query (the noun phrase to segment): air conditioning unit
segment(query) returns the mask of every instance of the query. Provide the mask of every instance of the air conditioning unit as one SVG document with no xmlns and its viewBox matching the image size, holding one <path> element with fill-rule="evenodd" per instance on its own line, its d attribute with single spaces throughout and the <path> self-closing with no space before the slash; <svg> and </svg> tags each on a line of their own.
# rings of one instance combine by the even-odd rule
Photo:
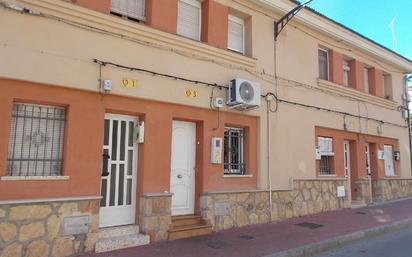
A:
<svg viewBox="0 0 412 257">
<path fill-rule="evenodd" d="M 228 91 L 228 99 L 227 104 L 230 108 L 234 108 L 244 110 L 255 108 L 259 107 L 261 103 L 261 87 L 259 83 L 251 81 L 238 78 L 230 80 Z"/>
</svg>

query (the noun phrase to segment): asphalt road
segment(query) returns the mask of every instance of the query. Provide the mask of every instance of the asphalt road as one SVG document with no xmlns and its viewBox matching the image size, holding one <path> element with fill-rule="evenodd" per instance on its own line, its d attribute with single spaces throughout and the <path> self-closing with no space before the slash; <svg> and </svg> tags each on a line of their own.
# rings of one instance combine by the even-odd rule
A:
<svg viewBox="0 0 412 257">
<path fill-rule="evenodd" d="M 336 249 L 316 256 L 317 257 L 412 257 L 412 228 L 407 229 L 391 233 L 364 241 L 359 242 L 345 247 Z"/>
</svg>

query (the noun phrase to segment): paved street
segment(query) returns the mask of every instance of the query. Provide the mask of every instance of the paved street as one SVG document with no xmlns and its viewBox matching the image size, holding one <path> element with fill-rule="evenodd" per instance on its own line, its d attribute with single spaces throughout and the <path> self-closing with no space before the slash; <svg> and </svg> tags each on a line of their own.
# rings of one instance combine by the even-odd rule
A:
<svg viewBox="0 0 412 257">
<path fill-rule="evenodd" d="M 305 216 L 275 223 L 250 226 L 222 231 L 206 236 L 156 243 L 144 246 L 97 254 L 91 252 L 82 256 L 89 257 L 163 257 L 228 257 L 232 256 L 241 257 L 255 257 L 268 256 L 307 245 L 383 226 L 392 224 L 412 218 L 412 198 L 387 204 L 357 209 L 346 209 Z M 408 255 L 369 255 L 375 257 L 412 257 L 412 249 Z M 337 256 L 353 257 L 346 254 Z M 392 243 L 395 249 L 398 244 Z M 357 255 L 362 257 L 368 255 Z"/>
<path fill-rule="evenodd" d="M 343 248 L 333 250 L 316 256 L 317 257 L 412 257 L 412 229 L 410 228 L 408 229 L 402 230 L 367 240 L 356 243 Z"/>
</svg>

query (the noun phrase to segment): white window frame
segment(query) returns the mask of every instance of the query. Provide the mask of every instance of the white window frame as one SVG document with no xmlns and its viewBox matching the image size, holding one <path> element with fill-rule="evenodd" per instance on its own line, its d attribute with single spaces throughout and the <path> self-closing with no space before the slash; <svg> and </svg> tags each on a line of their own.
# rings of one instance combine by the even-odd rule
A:
<svg viewBox="0 0 412 257">
<path fill-rule="evenodd" d="M 369 76 L 369 69 L 365 67 L 364 66 L 364 71 L 363 69 L 364 75 L 364 90 L 366 93 L 370 93 L 370 89 Z"/>
<path fill-rule="evenodd" d="M 349 87 L 349 83 L 350 71 L 349 63 L 346 61 L 344 61 L 343 65 L 342 69 L 343 67 L 343 86 L 348 87 Z"/>
<path fill-rule="evenodd" d="M 199 0 L 178 0 L 178 5 L 180 1 L 181 2 L 191 5 L 199 9 L 199 23 L 198 34 L 196 38 L 193 38 L 187 37 L 184 35 L 178 33 L 179 29 L 179 11 L 178 9 L 177 26 L 177 34 L 187 38 L 195 40 L 200 41 L 201 37 L 202 16 L 201 10 L 202 12 L 201 3 Z"/>
<path fill-rule="evenodd" d="M 242 50 L 229 47 L 229 29 L 228 32 L 228 49 L 230 50 L 244 54 L 245 54 L 245 22 L 243 18 L 237 17 L 233 15 L 229 15 L 228 18 L 228 27 L 230 21 L 242 25 L 242 30 L 243 28 L 242 35 Z"/>
<path fill-rule="evenodd" d="M 330 78 L 330 70 L 329 65 L 330 65 L 329 61 L 330 63 L 329 56 L 329 51 L 325 49 L 321 48 L 318 48 L 318 51 L 322 51 L 326 53 L 326 58 L 327 74 L 327 79 L 325 80 L 329 80 Z M 319 53 L 318 55 L 318 63 L 319 61 Z M 320 75 L 320 70 L 318 74 Z"/>
<path fill-rule="evenodd" d="M 110 11 L 115 14 L 121 15 L 127 18 L 138 19 L 136 20 L 144 21 L 146 20 L 145 13 L 145 0 L 141 0 L 142 2 L 142 6 L 143 14 L 141 15 L 134 15 L 127 11 L 119 10 L 115 8 L 113 8 L 113 0 L 111 0 L 111 2 Z M 130 1 L 128 0 L 115 0 L 116 1 Z"/>
</svg>

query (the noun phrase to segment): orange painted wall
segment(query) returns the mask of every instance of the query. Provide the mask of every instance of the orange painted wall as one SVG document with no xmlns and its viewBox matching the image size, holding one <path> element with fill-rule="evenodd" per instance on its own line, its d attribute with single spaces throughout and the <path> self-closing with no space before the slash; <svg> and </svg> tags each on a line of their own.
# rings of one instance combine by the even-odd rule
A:
<svg viewBox="0 0 412 257">
<path fill-rule="evenodd" d="M 349 76 L 349 85 L 353 88 L 358 90 L 364 92 L 364 73 L 363 69 L 364 67 L 362 63 L 356 60 L 352 60 L 350 61 L 349 62 L 350 71 Z"/>
<path fill-rule="evenodd" d="M 146 24 L 154 28 L 167 32 L 176 34 L 177 28 L 177 6 L 178 0 L 145 0 L 145 6 Z"/>
<path fill-rule="evenodd" d="M 385 94 L 384 95 L 384 90 L 383 71 L 381 70 L 376 68 L 372 68 L 369 72 L 370 92 L 372 94 L 376 96 L 381 97 L 383 98 Z"/>
<path fill-rule="evenodd" d="M 350 142 L 351 160 L 351 164 L 356 166 L 351 166 L 352 173 L 353 171 L 356 177 L 362 178 L 366 177 L 366 164 L 364 148 L 366 142 L 371 144 L 371 160 L 372 176 L 376 176 L 376 178 L 381 178 L 385 177 L 384 162 L 385 161 L 377 159 L 377 150 L 383 150 L 385 144 L 393 146 L 393 151 L 398 151 L 398 141 L 397 139 L 382 137 L 351 132 L 320 127 L 316 127 L 315 132 L 315 141 L 317 145 L 317 137 L 320 136 L 329 137 L 333 138 L 333 145 L 335 169 L 336 175 L 339 177 L 344 177 L 343 148 L 343 141 L 346 140 Z M 398 169 L 399 163 L 394 161 L 395 174 L 399 173 Z M 319 161 L 317 161 L 317 174 L 319 174 Z M 356 154 L 352 156 L 353 153 L 357 153 Z"/>
<path fill-rule="evenodd" d="M 202 2 L 202 18 L 201 39 L 202 41 L 219 48 L 227 49 L 228 39 L 228 20 L 229 8 L 212 0 L 206 0 Z"/>
<path fill-rule="evenodd" d="M 109 0 L 73 0 L 73 3 L 75 3 L 79 5 L 93 10 L 107 14 L 111 13 L 110 12 L 110 5 L 111 1 Z"/>
<path fill-rule="evenodd" d="M 370 157 L 372 177 L 373 182 L 380 178 L 384 178 L 385 174 L 384 161 L 377 158 L 378 150 L 383 150 L 385 144 L 393 146 L 393 151 L 397 151 L 398 147 L 398 142 L 396 139 L 374 136 L 326 128 L 320 127 L 315 127 L 315 141 L 317 145 L 317 137 L 320 136 L 333 138 L 333 143 L 334 159 L 333 161 L 336 177 L 345 177 L 344 170 L 344 146 L 343 144 L 345 140 L 349 141 L 350 147 L 350 160 L 351 182 L 351 193 L 352 199 L 356 199 L 357 194 L 355 185 L 355 181 L 359 178 L 367 178 L 366 165 L 365 144 L 370 143 Z M 399 174 L 399 162 L 394 161 L 395 174 Z M 320 160 L 316 161 L 317 174 L 320 176 Z"/>
<path fill-rule="evenodd" d="M 14 199 L 98 195 L 100 190 L 101 159 L 103 136 L 103 121 L 105 112 L 133 115 L 145 121 L 145 143 L 139 145 L 138 158 L 138 195 L 145 193 L 156 193 L 170 190 L 170 167 L 172 123 L 173 119 L 183 120 L 196 122 L 199 143 L 196 164 L 197 187 L 203 191 L 246 189 L 255 189 L 257 185 L 257 130 L 258 118 L 250 116 L 221 112 L 219 129 L 214 129 L 217 125 L 217 113 L 211 110 L 172 104 L 108 95 L 103 96 L 95 93 L 19 81 L 0 79 L 0 86 L 3 92 L 0 96 L 0 119 L 5 122 L 0 123 L 0 176 L 6 175 L 9 129 L 10 131 L 11 110 L 13 101 L 22 101 L 67 106 L 68 113 L 66 122 L 63 173 L 71 178 L 66 181 L 0 181 L 0 199 Z M 225 124 L 235 125 L 247 128 L 249 151 L 247 158 L 248 170 L 253 177 L 247 178 L 223 178 L 223 164 L 219 165 L 210 164 L 210 140 L 211 136 L 223 137 L 223 128 Z"/>
<path fill-rule="evenodd" d="M 330 49 L 329 54 L 329 66 L 330 80 L 340 85 L 344 84 L 343 83 L 343 55 L 340 53 Z"/>
</svg>

